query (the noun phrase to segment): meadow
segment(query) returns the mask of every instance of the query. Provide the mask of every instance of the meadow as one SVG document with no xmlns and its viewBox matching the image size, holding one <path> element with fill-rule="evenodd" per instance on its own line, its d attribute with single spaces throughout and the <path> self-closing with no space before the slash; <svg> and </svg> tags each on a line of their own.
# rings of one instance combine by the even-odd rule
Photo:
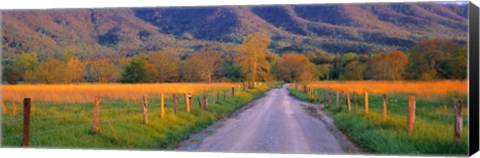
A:
<svg viewBox="0 0 480 158">
<path fill-rule="evenodd" d="M 322 82 L 307 84 L 315 88 L 317 96 L 314 98 L 305 93 L 300 89 L 289 88 L 290 92 L 295 96 L 303 100 L 320 104 L 324 104 L 323 110 L 332 117 L 336 126 L 348 136 L 366 152 L 389 154 L 421 154 L 438 155 L 442 154 L 463 155 L 467 154 L 468 150 L 468 106 L 464 104 L 462 109 L 463 125 L 462 135 L 459 142 L 454 142 L 454 124 L 452 100 L 453 97 L 460 98 L 466 103 L 466 81 L 415 82 L 383 82 L 361 81 L 357 83 L 352 81 L 346 82 L 340 82 Z M 352 110 L 348 112 L 345 97 L 340 107 L 335 105 L 336 95 L 332 95 L 333 105 L 328 105 L 328 100 L 324 96 L 333 90 L 346 91 L 352 93 L 356 91 L 358 107 L 355 111 L 354 104 L 353 95 L 350 95 L 352 104 Z M 416 95 L 416 119 L 413 133 L 408 133 L 407 128 L 407 119 L 408 113 L 407 108 L 409 95 Z M 387 94 L 388 100 L 387 120 L 385 122 L 382 117 L 383 107 L 383 94 Z M 364 91 L 369 91 L 369 114 L 364 114 Z"/>
<path fill-rule="evenodd" d="M 424 98 L 443 97 L 451 93 L 459 93 L 466 96 L 467 92 L 468 82 L 465 80 L 440 80 L 438 81 L 327 81 L 307 83 L 305 85 L 310 87 L 332 89 L 341 91 L 361 93 L 366 92 L 378 94 L 409 94 Z"/>
<path fill-rule="evenodd" d="M 90 85 L 86 84 L 74 85 L 31 85 L 3 86 L 3 92 L 4 104 L 2 104 L 2 146 L 22 146 L 23 129 L 22 99 L 27 96 L 32 98 L 31 121 L 31 136 L 30 147 L 75 148 L 98 148 L 121 149 L 174 149 L 179 142 L 186 139 L 191 134 L 202 130 L 218 119 L 224 118 L 237 109 L 268 90 L 269 86 L 260 86 L 254 89 L 242 89 L 237 86 L 240 84 L 228 83 L 204 84 L 134 84 L 130 85 L 114 84 L 109 84 Z M 95 133 L 92 129 L 93 121 L 93 96 L 101 96 L 99 121 L 100 131 Z M 142 95 L 148 95 L 148 124 L 143 123 Z M 185 111 L 185 99 L 183 93 L 193 93 L 190 113 Z M 165 92 L 165 118 L 161 118 L 159 95 Z M 208 99 L 209 106 L 204 110 L 198 104 L 204 92 L 209 94 Z M 174 113 L 172 94 L 177 93 L 178 99 L 178 112 Z M 231 86 L 236 87 L 235 96 L 230 96 Z"/>
<path fill-rule="evenodd" d="M 239 88 L 241 84 L 235 83 L 163 83 L 161 84 L 36 84 L 30 85 L 26 84 L 20 85 L 2 85 L 3 94 L 2 95 L 4 101 L 22 101 L 24 97 L 29 97 L 36 101 L 59 102 L 92 102 L 95 96 L 99 96 L 110 99 L 121 99 L 127 102 L 130 100 L 140 100 L 142 95 L 157 96 L 163 93 L 165 94 L 178 93 L 190 93 L 195 94 L 210 90 L 219 90 L 223 88 L 225 90 L 234 87 Z"/>
</svg>

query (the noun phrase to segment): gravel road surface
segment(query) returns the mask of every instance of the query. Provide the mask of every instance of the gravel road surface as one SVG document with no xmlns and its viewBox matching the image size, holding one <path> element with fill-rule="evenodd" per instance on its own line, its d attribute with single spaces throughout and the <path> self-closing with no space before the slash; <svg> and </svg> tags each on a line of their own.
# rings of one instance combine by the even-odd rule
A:
<svg viewBox="0 0 480 158">
<path fill-rule="evenodd" d="M 239 114 L 222 122 L 221 127 L 219 127 L 200 140 L 194 151 L 234 152 L 277 153 L 317 153 L 336 154 L 349 153 L 356 149 L 352 145 L 334 126 L 330 119 L 326 121 L 310 115 L 305 109 L 305 106 L 310 104 L 301 101 L 289 95 L 287 89 L 288 85 L 286 84 L 280 89 L 274 89 L 268 92 L 262 97 L 252 102 L 252 106 Z"/>
</svg>

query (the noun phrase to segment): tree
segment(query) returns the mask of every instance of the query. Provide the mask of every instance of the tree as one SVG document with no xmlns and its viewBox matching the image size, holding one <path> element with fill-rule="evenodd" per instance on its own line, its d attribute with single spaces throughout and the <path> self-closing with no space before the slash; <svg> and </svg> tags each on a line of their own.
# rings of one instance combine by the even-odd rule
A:
<svg viewBox="0 0 480 158">
<path fill-rule="evenodd" d="M 147 68 L 146 56 L 144 54 L 140 54 L 133 57 L 128 64 L 125 69 L 125 70 L 122 75 L 121 82 L 128 83 L 139 83 L 148 82 L 149 76 L 149 72 Z"/>
<path fill-rule="evenodd" d="M 208 50 L 204 50 L 197 54 L 195 55 L 199 55 L 202 62 L 198 64 L 199 69 L 198 71 L 198 75 L 202 81 L 211 82 L 214 80 L 214 76 L 220 69 L 221 64 L 222 60 L 221 57 L 221 53 L 217 51 Z"/>
<path fill-rule="evenodd" d="M 344 75 L 344 79 L 347 80 L 362 80 L 364 79 L 365 65 L 358 61 L 358 60 L 354 60 L 350 62 L 345 66 Z"/>
<path fill-rule="evenodd" d="M 409 71 L 414 79 L 429 80 L 447 78 L 448 73 L 445 67 L 446 63 L 447 65 L 448 55 L 458 50 L 458 46 L 450 40 L 443 40 L 432 39 L 426 40 L 421 41 L 414 46 L 411 51 L 411 64 Z"/>
<path fill-rule="evenodd" d="M 211 82 L 217 79 L 214 76 L 220 72 L 221 64 L 222 64 L 221 53 L 217 51 L 209 50 L 205 49 L 195 54 L 194 54 L 185 60 L 182 70 L 182 78 L 186 81 L 191 82 L 196 81 Z"/>
<path fill-rule="evenodd" d="M 182 63 L 182 80 L 186 82 L 190 82 L 199 81 L 200 79 L 200 77 L 198 73 L 199 69 L 198 64 L 203 62 L 199 55 L 193 55 L 189 57 Z"/>
<path fill-rule="evenodd" d="M 321 65 L 317 65 L 317 74 L 321 80 L 322 79 L 330 80 L 330 73 L 332 66 L 331 64 L 319 64 Z"/>
<path fill-rule="evenodd" d="M 22 81 L 31 82 L 32 78 L 32 74 L 40 65 L 37 55 L 38 54 L 34 52 L 32 53 L 24 53 L 17 55 L 13 58 L 13 63 L 5 66 L 3 71 L 7 82 L 12 83 L 17 83 L 18 81 Z"/>
<path fill-rule="evenodd" d="M 259 81 L 266 80 L 270 77 L 270 67 L 269 63 L 266 59 L 267 48 L 271 42 L 271 40 L 266 33 L 255 32 L 247 36 L 243 40 L 243 44 L 239 46 L 236 55 L 236 65 L 240 68 L 242 73 L 246 80 L 249 84 L 249 86 L 253 86 L 253 82 Z"/>
<path fill-rule="evenodd" d="M 77 53 L 73 50 L 64 50 L 62 53 L 63 57 L 61 58 L 63 62 L 67 63 L 69 61 L 75 59 L 75 54 Z"/>
<path fill-rule="evenodd" d="M 54 58 L 50 57 L 46 59 L 48 60 L 47 61 L 40 65 L 40 66 L 37 71 L 33 72 L 33 82 L 38 82 L 50 84 L 55 83 L 64 83 L 64 75 L 65 71 L 64 67 L 64 63 Z"/>
<path fill-rule="evenodd" d="M 65 83 L 75 83 L 82 82 L 85 80 L 86 70 L 86 65 L 83 63 L 78 59 L 75 58 L 70 60 L 66 63 L 66 65 L 64 73 L 64 79 Z"/>
<path fill-rule="evenodd" d="M 178 55 L 176 54 L 176 50 L 172 49 L 169 49 L 165 51 L 151 53 L 149 56 L 148 62 L 154 67 L 156 71 L 154 77 L 154 81 L 157 82 L 171 82 L 178 81 L 179 77 L 180 59 Z"/>
<path fill-rule="evenodd" d="M 89 82 L 93 82 L 108 83 L 115 82 L 121 79 L 122 75 L 122 71 L 120 67 L 113 61 L 104 59 L 95 59 L 90 63 L 88 68 L 87 77 Z"/>
<path fill-rule="evenodd" d="M 317 51 L 311 51 L 307 52 L 307 55 L 309 59 L 313 62 L 318 65 L 319 64 L 328 64 L 332 62 L 336 55 L 330 54 L 327 52 L 319 50 L 315 50 Z"/>
<path fill-rule="evenodd" d="M 403 52 L 399 51 L 391 51 L 383 54 L 377 55 L 372 55 L 372 57 L 368 63 L 367 61 L 367 69 L 365 73 L 365 75 L 367 79 L 381 80 L 401 80 L 409 61 L 408 62 L 408 58 Z"/>
<path fill-rule="evenodd" d="M 316 65 L 309 61 L 309 60 L 306 56 L 301 54 L 288 53 L 283 55 L 278 59 L 276 67 L 276 72 L 280 79 L 290 82 L 290 83 L 297 82 L 311 81 L 316 79 Z"/>
<path fill-rule="evenodd" d="M 3 70 L 2 74 L 3 80 L 9 83 L 10 84 L 17 84 L 20 79 L 22 75 L 17 69 L 15 69 L 13 65 L 11 65 L 3 64 Z"/>
<path fill-rule="evenodd" d="M 222 67 L 222 73 L 224 77 L 220 79 L 223 81 L 232 81 L 237 82 L 241 81 L 242 76 L 241 72 L 240 67 L 236 66 L 232 57 L 225 57 L 223 58 Z"/>
<path fill-rule="evenodd" d="M 468 59 L 467 54 L 467 50 L 466 46 L 465 46 L 455 51 L 453 51 L 449 56 L 447 60 L 447 63 L 445 67 L 446 71 L 446 77 L 449 79 L 466 79 L 467 77 L 467 61 Z"/>
<path fill-rule="evenodd" d="M 335 56 L 332 60 L 331 64 L 332 66 L 330 70 L 330 75 L 329 75 L 331 79 L 339 79 L 342 75 L 344 70 L 344 66 L 343 64 L 341 55 L 335 55 Z"/>
<path fill-rule="evenodd" d="M 345 54 L 341 57 L 342 64 L 345 65 L 349 63 L 351 61 L 355 60 L 357 58 L 357 54 L 350 52 Z"/>
</svg>

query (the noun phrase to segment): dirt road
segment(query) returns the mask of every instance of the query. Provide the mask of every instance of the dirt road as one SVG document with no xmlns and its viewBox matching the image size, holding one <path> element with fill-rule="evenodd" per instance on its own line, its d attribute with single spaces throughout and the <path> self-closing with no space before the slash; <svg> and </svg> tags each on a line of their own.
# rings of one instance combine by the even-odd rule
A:
<svg viewBox="0 0 480 158">
<path fill-rule="evenodd" d="M 350 142 L 348 142 L 345 138 L 334 126 L 328 118 L 321 116 L 325 119 L 320 119 L 309 114 L 304 110 L 309 104 L 296 99 L 290 95 L 286 88 L 289 85 L 285 85 L 280 89 L 275 89 L 268 92 L 262 97 L 252 102 L 252 106 L 243 112 L 234 117 L 222 122 L 217 129 L 213 130 L 205 137 L 198 141 L 199 143 L 193 150 L 198 151 L 235 152 L 250 152 L 261 153 L 265 152 L 272 153 L 319 153 L 340 154 L 357 150 Z"/>
</svg>

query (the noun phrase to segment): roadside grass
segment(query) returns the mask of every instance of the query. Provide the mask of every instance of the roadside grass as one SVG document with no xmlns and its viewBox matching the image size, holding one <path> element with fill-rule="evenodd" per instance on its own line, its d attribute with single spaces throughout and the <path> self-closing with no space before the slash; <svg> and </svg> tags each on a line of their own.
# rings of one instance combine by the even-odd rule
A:
<svg viewBox="0 0 480 158">
<path fill-rule="evenodd" d="M 96 133 L 92 132 L 93 102 L 60 103 L 44 102 L 32 100 L 31 125 L 31 147 L 66 148 L 93 148 L 116 149 L 174 149 L 181 141 L 186 140 L 191 133 L 199 132 L 217 120 L 226 117 L 237 109 L 249 102 L 256 97 L 261 95 L 269 89 L 266 85 L 255 89 L 248 89 L 244 91 L 238 91 L 235 97 L 228 96 L 224 102 L 223 98 L 223 94 L 218 103 L 214 103 L 214 99 L 212 95 L 209 96 L 209 105 L 206 110 L 202 110 L 198 104 L 197 97 L 201 97 L 201 95 L 193 95 L 192 100 L 191 113 L 185 112 L 185 101 L 183 95 L 178 95 L 179 100 L 178 107 L 178 114 L 174 114 L 173 100 L 169 99 L 165 99 L 166 114 L 165 119 L 161 119 L 160 114 L 160 98 L 151 96 L 148 101 L 148 123 L 143 125 L 143 112 L 141 101 L 132 101 L 126 102 L 122 99 L 102 99 L 100 103 L 100 132 Z M 2 145 L 10 147 L 20 147 L 23 135 L 23 119 L 21 102 L 4 102 L 5 108 L 2 119 Z"/>
<path fill-rule="evenodd" d="M 416 105 L 416 114 L 415 129 L 410 135 L 407 131 L 407 94 L 388 94 L 389 99 L 387 112 L 388 116 L 386 121 L 383 121 L 382 113 L 383 109 L 383 95 L 377 94 L 369 94 L 369 114 L 363 114 L 364 106 L 364 95 L 357 95 L 358 113 L 354 113 L 354 107 L 353 98 L 351 94 L 352 107 L 352 111 L 348 113 L 345 101 L 338 108 L 335 104 L 335 95 L 332 95 L 333 105 L 324 106 L 323 110 L 332 117 L 336 126 L 352 139 L 354 142 L 369 152 L 387 154 L 403 154 L 407 155 L 416 154 L 439 155 L 466 155 L 468 152 L 468 124 L 467 109 L 464 105 L 462 112 L 464 124 L 460 143 L 455 143 L 453 139 L 453 107 L 450 100 L 452 96 L 430 97 L 422 98 L 417 96 Z M 323 104 L 328 104 L 322 95 L 316 102 L 305 93 L 293 89 L 289 89 L 291 94 L 302 100 Z M 317 94 L 324 94 L 328 91 L 324 89 L 318 89 Z M 467 96 L 460 96 L 463 100 Z"/>
</svg>

